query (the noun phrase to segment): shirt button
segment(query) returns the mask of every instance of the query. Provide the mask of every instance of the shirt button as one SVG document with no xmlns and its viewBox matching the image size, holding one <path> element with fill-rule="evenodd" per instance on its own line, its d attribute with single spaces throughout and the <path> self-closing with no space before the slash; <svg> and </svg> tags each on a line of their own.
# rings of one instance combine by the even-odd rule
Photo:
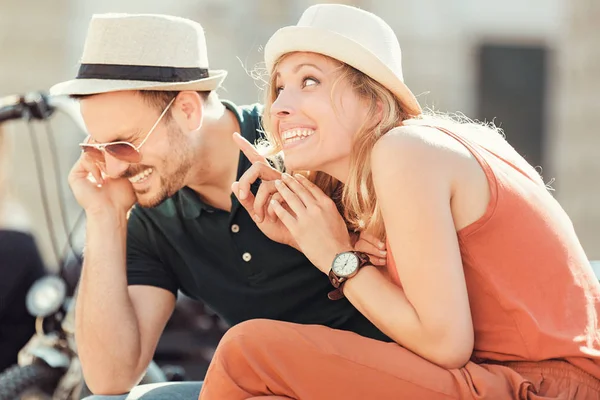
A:
<svg viewBox="0 0 600 400">
<path fill-rule="evenodd" d="M 240 229 L 239 225 L 235 224 L 231 225 L 231 231 L 234 233 L 238 233 Z"/>
<path fill-rule="evenodd" d="M 242 259 L 247 262 L 249 262 L 250 261 L 252 257 L 250 253 L 247 252 L 242 255 Z"/>
</svg>

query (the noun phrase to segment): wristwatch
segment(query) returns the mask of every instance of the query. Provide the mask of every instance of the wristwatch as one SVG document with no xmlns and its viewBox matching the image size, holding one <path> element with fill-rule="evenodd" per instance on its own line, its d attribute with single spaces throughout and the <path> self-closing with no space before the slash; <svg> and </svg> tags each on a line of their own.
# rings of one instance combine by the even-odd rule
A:
<svg viewBox="0 0 600 400">
<path fill-rule="evenodd" d="M 334 259 L 329 274 L 329 280 L 335 289 L 327 294 L 330 300 L 338 300 L 344 297 L 343 288 L 345 282 L 357 274 L 359 269 L 370 263 L 369 257 L 366 253 L 355 251 L 348 251 L 337 254 Z"/>
</svg>

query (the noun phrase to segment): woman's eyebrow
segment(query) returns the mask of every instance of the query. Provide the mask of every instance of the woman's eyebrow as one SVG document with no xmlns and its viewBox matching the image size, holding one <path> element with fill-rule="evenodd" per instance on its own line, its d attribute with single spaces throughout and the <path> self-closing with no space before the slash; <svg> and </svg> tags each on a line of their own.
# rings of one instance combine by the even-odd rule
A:
<svg viewBox="0 0 600 400">
<path fill-rule="evenodd" d="M 321 68 L 320 68 L 316 65 L 312 63 L 301 63 L 294 67 L 292 70 L 293 73 L 297 73 L 301 68 L 306 67 L 312 67 L 320 71 L 321 72 L 323 72 Z M 275 76 L 278 77 L 282 76 L 281 75 L 279 71 L 278 71 Z"/>
</svg>

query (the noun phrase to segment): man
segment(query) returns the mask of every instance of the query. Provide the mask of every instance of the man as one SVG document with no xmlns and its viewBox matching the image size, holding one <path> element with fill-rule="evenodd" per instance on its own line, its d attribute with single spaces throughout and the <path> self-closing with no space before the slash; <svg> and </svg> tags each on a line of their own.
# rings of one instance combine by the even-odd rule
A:
<svg viewBox="0 0 600 400">
<path fill-rule="evenodd" d="M 52 87 L 51 94 L 74 96 L 81 99 L 81 112 L 91 137 L 82 145 L 83 153 L 70 173 L 69 182 L 76 199 L 86 211 L 87 221 L 85 258 L 76 307 L 76 338 L 87 384 L 93 393 L 110 395 L 128 392 L 140 379 L 152 358 L 158 340 L 173 310 L 178 291 L 205 302 L 231 325 L 252 318 L 268 318 L 311 324 L 321 324 L 384 340 L 389 340 L 346 301 L 330 301 L 326 295 L 331 289 L 330 283 L 301 253 L 289 246 L 275 242 L 278 233 L 263 225 L 264 234 L 231 192 L 231 186 L 260 156 L 250 161 L 237 147 L 260 140 L 260 106 L 238 107 L 229 102 L 219 100 L 215 92 L 226 76 L 226 71 L 209 70 L 204 34 L 200 24 L 180 18 L 157 15 L 96 15 L 91 21 L 77 78 Z"/>
</svg>

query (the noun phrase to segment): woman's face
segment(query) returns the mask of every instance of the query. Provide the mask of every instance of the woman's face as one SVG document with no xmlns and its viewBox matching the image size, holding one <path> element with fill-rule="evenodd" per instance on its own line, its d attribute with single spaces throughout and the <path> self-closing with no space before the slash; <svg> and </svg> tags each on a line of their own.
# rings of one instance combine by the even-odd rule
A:
<svg viewBox="0 0 600 400">
<path fill-rule="evenodd" d="M 282 144 L 286 167 L 293 170 L 323 171 L 340 179 L 340 174 L 347 175 L 353 137 L 364 122 L 368 111 L 364 101 L 357 96 L 347 79 L 337 79 L 340 75 L 340 62 L 315 53 L 298 52 L 287 55 L 277 64 L 272 81 L 275 85 L 275 96 L 270 109 L 271 123 L 271 132 Z"/>
</svg>

